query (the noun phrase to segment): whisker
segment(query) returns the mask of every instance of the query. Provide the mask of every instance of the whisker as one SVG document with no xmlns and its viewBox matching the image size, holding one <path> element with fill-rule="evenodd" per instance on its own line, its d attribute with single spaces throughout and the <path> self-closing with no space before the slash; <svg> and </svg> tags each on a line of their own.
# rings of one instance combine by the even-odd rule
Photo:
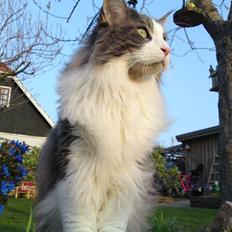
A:
<svg viewBox="0 0 232 232">
<path fill-rule="evenodd" d="M 139 63 L 137 62 L 141 60 L 139 59 L 134 60 L 133 62 L 129 63 L 128 70 L 134 65 L 137 63 Z"/>
<path fill-rule="evenodd" d="M 159 57 L 161 57 L 161 55 L 151 54 L 144 54 L 144 52 L 134 52 L 131 54 L 135 55 L 139 55 L 144 57 L 145 56 Z"/>
<path fill-rule="evenodd" d="M 92 53 L 91 57 L 96 58 L 98 60 L 106 62 L 110 62 L 110 59 L 106 59 L 99 56 L 97 56 L 93 54 Z M 127 59 L 125 58 L 120 58 L 120 61 L 127 61 Z"/>
</svg>

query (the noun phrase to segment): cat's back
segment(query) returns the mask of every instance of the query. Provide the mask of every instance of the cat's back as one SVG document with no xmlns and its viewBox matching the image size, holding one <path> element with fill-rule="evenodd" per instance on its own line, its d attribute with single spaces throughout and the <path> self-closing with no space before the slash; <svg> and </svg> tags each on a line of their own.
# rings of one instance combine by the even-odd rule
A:
<svg viewBox="0 0 232 232">
<path fill-rule="evenodd" d="M 37 171 L 37 198 L 39 202 L 43 197 L 47 195 L 47 194 L 55 185 L 55 184 L 65 176 L 65 168 L 67 164 L 67 158 L 69 150 L 68 149 L 69 146 L 75 139 L 77 137 L 72 135 L 72 128 L 68 120 L 63 120 L 65 121 L 60 120 L 52 130 L 49 135 L 46 142 L 42 148 L 39 160 Z"/>
</svg>

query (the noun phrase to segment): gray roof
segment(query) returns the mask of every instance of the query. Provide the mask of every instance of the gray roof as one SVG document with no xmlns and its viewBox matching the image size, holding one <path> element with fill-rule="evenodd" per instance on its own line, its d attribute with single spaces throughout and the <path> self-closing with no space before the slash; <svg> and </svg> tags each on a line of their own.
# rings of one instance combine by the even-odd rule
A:
<svg viewBox="0 0 232 232">
<path fill-rule="evenodd" d="M 219 133 L 219 126 L 216 126 L 208 128 L 200 130 L 199 130 L 192 132 L 184 134 L 183 134 L 176 136 L 177 141 L 182 142 L 190 140 L 199 138 L 212 135 L 218 135 Z"/>
</svg>

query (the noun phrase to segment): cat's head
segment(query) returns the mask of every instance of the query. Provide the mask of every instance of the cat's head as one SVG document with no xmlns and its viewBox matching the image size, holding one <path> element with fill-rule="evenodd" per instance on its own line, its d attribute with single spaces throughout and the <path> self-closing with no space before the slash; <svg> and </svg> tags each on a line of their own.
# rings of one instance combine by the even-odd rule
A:
<svg viewBox="0 0 232 232">
<path fill-rule="evenodd" d="M 163 27 L 163 19 L 156 21 L 147 16 L 140 14 L 136 11 L 128 7 L 124 1 L 125 0 L 104 0 L 103 6 L 100 13 L 97 24 L 90 36 L 87 43 L 87 46 L 89 50 L 88 59 L 92 58 L 95 62 L 103 64 L 112 60 L 113 59 L 118 59 L 125 60 L 128 64 L 128 69 L 129 77 L 134 80 L 139 80 L 144 77 L 153 75 L 154 76 L 159 77 L 161 72 L 167 68 L 169 61 L 170 49 L 166 41 L 166 36 Z"/>
</svg>

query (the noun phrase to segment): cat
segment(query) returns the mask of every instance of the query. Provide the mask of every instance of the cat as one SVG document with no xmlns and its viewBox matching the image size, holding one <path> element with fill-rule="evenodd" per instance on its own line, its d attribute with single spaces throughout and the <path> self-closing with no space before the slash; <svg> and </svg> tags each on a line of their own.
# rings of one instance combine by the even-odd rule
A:
<svg viewBox="0 0 232 232">
<path fill-rule="evenodd" d="M 165 109 L 160 88 L 161 73 L 168 68 L 170 52 L 162 24 L 165 18 L 156 21 L 128 7 L 123 0 L 104 0 L 97 22 L 84 44 L 74 56 L 59 78 L 58 85 L 58 92 L 60 96 L 59 121 L 48 137 L 47 141 L 43 147 L 38 165 L 37 180 L 36 232 L 143 232 L 147 227 L 146 217 L 152 205 L 149 199 L 150 195 L 149 190 L 152 184 L 151 163 L 149 159 L 149 153 L 152 149 L 154 138 L 164 129 L 166 124 Z"/>
</svg>

